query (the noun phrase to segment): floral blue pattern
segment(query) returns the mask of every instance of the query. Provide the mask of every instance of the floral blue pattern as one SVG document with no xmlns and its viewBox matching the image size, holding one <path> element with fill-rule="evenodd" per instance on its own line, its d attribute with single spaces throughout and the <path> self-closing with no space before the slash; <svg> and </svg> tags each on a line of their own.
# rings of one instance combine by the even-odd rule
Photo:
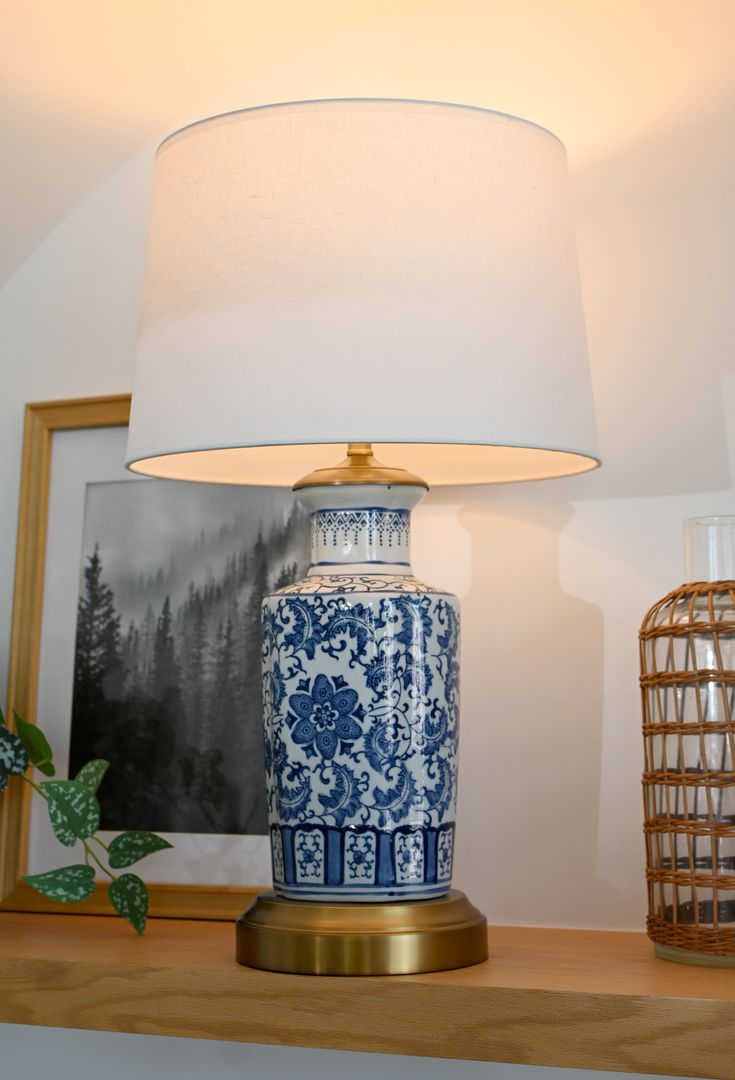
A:
<svg viewBox="0 0 735 1080">
<path fill-rule="evenodd" d="M 446 828 L 439 833 L 437 847 L 437 876 L 438 880 L 448 879 L 451 875 L 453 847 L 453 830 L 450 828 Z"/>
<path fill-rule="evenodd" d="M 459 621 L 456 599 L 445 593 L 420 584 L 410 575 L 345 573 L 311 577 L 266 597 L 263 609 L 263 686 L 270 827 L 281 836 L 280 848 L 272 839 L 276 890 L 287 896 L 361 900 L 441 895 L 449 889 L 456 782 L 459 711 L 458 653 Z"/>
<path fill-rule="evenodd" d="M 349 882 L 359 881 L 368 883 L 374 879 L 376 859 L 375 852 L 376 848 L 375 837 L 368 833 L 359 834 L 348 831 L 345 836 L 345 880 Z"/>
<path fill-rule="evenodd" d="M 437 595 L 450 595 L 419 581 L 411 575 L 385 574 L 334 574 L 313 575 L 279 590 L 278 595 L 306 595 L 338 593 L 342 594 L 359 593 L 376 593 L 399 594 L 403 593 Z"/>
<path fill-rule="evenodd" d="M 333 759 L 339 747 L 347 751 L 352 748 L 350 744 L 360 737 L 362 733 L 356 717 L 362 718 L 363 710 L 359 705 L 357 692 L 346 685 L 344 679 L 338 676 L 331 682 L 324 674 L 318 674 L 313 681 L 313 687 L 309 694 L 309 679 L 299 682 L 301 692 L 289 696 L 289 706 L 298 719 L 289 715 L 288 720 L 292 727 L 292 737 L 295 744 L 305 747 L 308 757 L 314 754 L 313 743 L 324 759 Z"/>
<path fill-rule="evenodd" d="M 409 834 L 397 834 L 395 844 L 396 850 L 397 878 L 399 882 L 419 881 L 423 879 L 424 859 L 423 836 L 419 833 L 411 833 Z"/>
<path fill-rule="evenodd" d="M 296 836 L 295 848 L 296 852 L 297 876 L 299 880 L 314 881 L 319 882 L 323 880 L 324 844 L 322 835 L 317 831 L 299 831 Z"/>
</svg>

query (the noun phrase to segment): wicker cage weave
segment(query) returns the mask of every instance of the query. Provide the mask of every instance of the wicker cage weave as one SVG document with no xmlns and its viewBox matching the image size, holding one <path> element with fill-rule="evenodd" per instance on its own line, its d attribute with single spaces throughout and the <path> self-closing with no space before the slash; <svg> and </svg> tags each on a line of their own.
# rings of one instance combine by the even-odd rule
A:
<svg viewBox="0 0 735 1080">
<path fill-rule="evenodd" d="M 648 893 L 648 934 L 654 942 L 714 956 L 735 956 L 735 674 L 735 580 L 685 584 L 656 603 L 645 617 L 640 634 L 640 652 L 644 750 L 643 781 Z"/>
</svg>

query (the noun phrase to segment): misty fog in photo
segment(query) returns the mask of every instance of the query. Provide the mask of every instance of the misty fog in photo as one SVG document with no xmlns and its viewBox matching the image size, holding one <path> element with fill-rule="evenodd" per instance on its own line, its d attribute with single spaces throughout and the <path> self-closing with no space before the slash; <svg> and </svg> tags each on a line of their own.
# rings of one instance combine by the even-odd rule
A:
<svg viewBox="0 0 735 1080">
<path fill-rule="evenodd" d="M 265 592 L 303 576 L 308 560 L 308 515 L 289 490 L 185 483 L 161 480 L 135 480 L 88 485 L 87 489 L 77 626 L 70 752 L 70 777 L 90 758 L 107 758 L 112 764 L 99 790 L 104 830 L 143 829 L 166 832 L 264 834 L 267 830 L 263 768 L 260 660 L 260 604 Z"/>
</svg>

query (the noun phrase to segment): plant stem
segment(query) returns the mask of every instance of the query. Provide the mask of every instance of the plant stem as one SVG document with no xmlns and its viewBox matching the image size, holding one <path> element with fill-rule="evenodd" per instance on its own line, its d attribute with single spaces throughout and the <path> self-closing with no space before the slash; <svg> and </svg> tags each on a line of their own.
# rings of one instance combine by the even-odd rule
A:
<svg viewBox="0 0 735 1080">
<path fill-rule="evenodd" d="M 106 852 L 109 851 L 109 848 L 96 834 L 91 837 L 91 839 L 96 841 Z"/>
<path fill-rule="evenodd" d="M 102 863 L 94 852 L 89 846 L 86 840 L 82 841 L 86 855 L 90 856 L 103 872 L 109 876 L 112 881 L 116 880 L 116 876 L 110 872 L 110 870 Z"/>
<path fill-rule="evenodd" d="M 39 794 L 47 801 L 48 797 L 45 792 L 41 786 L 37 784 L 26 775 L 21 773 L 20 779 L 27 783 Z"/>
</svg>

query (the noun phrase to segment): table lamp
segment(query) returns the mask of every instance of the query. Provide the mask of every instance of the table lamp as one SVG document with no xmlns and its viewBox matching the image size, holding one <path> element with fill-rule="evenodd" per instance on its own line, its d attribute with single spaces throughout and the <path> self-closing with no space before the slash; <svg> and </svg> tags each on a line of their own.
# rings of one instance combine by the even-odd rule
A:
<svg viewBox="0 0 735 1080">
<path fill-rule="evenodd" d="M 356 99 L 295 102 L 243 110 L 195 123 L 166 139 L 157 154 L 148 261 L 128 446 L 128 468 L 148 475 L 189 481 L 293 486 L 312 513 L 312 562 L 306 578 L 265 598 L 263 606 L 263 698 L 267 792 L 274 892 L 262 895 L 238 921 L 238 960 L 271 970 L 336 974 L 401 973 L 464 966 L 487 957 L 485 919 L 451 883 L 457 779 L 459 611 L 455 597 L 412 576 L 409 555 L 410 514 L 429 486 L 496 483 L 561 476 L 593 469 L 598 462 L 564 147 L 551 133 L 529 122 L 476 107 L 418 101 Z"/>
</svg>

